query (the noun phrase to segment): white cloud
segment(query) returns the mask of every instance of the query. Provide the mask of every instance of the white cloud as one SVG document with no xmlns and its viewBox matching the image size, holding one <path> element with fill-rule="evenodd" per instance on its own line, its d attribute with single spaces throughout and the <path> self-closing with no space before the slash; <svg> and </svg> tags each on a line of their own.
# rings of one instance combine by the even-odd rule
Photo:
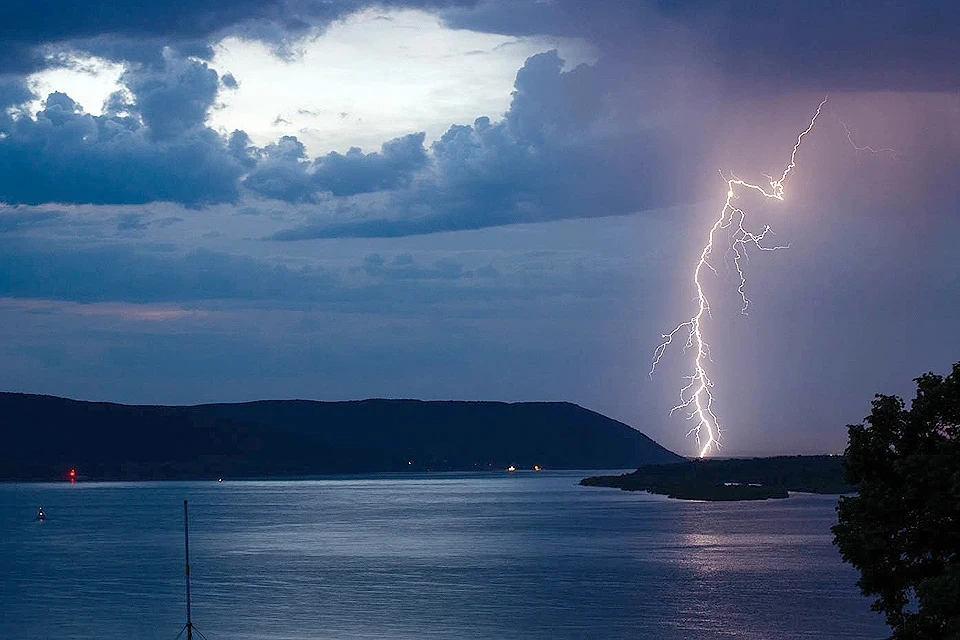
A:
<svg viewBox="0 0 960 640">
<path fill-rule="evenodd" d="M 122 88 L 120 77 L 124 70 L 124 65 L 93 56 L 78 56 L 69 58 L 64 66 L 50 68 L 31 75 L 27 79 L 28 86 L 38 98 L 25 106 L 30 115 L 35 117 L 42 107 L 42 102 L 51 93 L 57 91 L 65 93 L 82 106 L 85 112 L 94 115 L 101 115 L 104 102 L 111 93 Z"/>
<path fill-rule="evenodd" d="M 211 114 L 210 125 L 228 131 L 244 129 L 259 146 L 285 135 L 297 135 L 312 157 L 333 150 L 344 152 L 354 145 L 373 151 L 385 141 L 411 132 L 426 131 L 428 142 L 439 137 L 452 123 L 470 123 L 478 116 L 487 115 L 496 120 L 508 108 L 515 75 L 528 56 L 557 47 L 569 66 L 594 60 L 593 48 L 580 41 L 555 38 L 520 38 L 447 28 L 436 16 L 420 11 L 406 10 L 393 12 L 369 11 L 358 13 L 301 43 L 294 58 L 287 61 L 271 54 L 264 44 L 230 37 L 220 42 L 212 66 L 222 74 L 232 73 L 240 87 L 221 91 L 222 107 Z"/>
</svg>

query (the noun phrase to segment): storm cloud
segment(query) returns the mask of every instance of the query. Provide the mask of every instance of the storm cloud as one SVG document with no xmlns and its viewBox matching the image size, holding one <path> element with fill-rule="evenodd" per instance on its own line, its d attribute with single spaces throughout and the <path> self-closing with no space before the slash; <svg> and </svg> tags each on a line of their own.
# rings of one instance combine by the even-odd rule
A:
<svg viewBox="0 0 960 640">
<path fill-rule="evenodd" d="M 607 2 L 585 3 L 574 0 L 480 0 L 473 6 L 448 8 L 442 13 L 451 26 L 519 35 L 550 33 L 584 37 L 600 44 L 609 55 L 620 59 L 621 71 L 628 71 L 631 65 L 643 65 L 645 57 L 668 57 L 681 51 L 692 52 L 700 63 L 709 66 L 731 88 L 767 92 L 803 88 L 819 90 L 911 90 L 954 91 L 960 88 L 960 70 L 954 61 L 960 58 L 960 40 L 956 36 L 960 6 L 949 0 L 858 2 L 831 0 L 754 2 L 750 0 L 660 0 L 653 2 Z"/>
<path fill-rule="evenodd" d="M 499 123 L 483 116 L 470 125 L 454 125 L 430 147 L 430 165 L 405 188 L 391 192 L 379 203 L 355 203 L 355 219 L 319 222 L 276 233 L 274 239 L 297 240 L 319 237 L 389 237 L 576 217 L 616 215 L 677 202 L 682 196 L 673 180 L 681 150 L 679 141 L 669 139 L 663 131 L 611 134 L 599 128 L 605 115 L 605 95 L 595 68 L 583 65 L 566 72 L 556 50 L 531 57 L 518 73 L 510 108 Z M 368 215 L 371 210 L 384 212 L 382 216 Z"/>
<path fill-rule="evenodd" d="M 409 184 L 414 173 L 427 166 L 428 158 L 423 145 L 425 134 L 417 133 L 392 140 L 383 144 L 380 152 L 364 154 L 361 149 L 354 147 L 345 154 L 333 152 L 309 162 L 303 144 L 291 136 L 282 137 L 276 144 L 269 145 L 260 152 L 262 159 L 243 181 L 245 187 L 258 194 L 290 202 L 315 202 L 320 195 L 347 196 L 391 189 Z"/>
<path fill-rule="evenodd" d="M 136 204 L 157 201 L 174 201 L 193 206 L 235 200 L 238 192 L 237 180 L 241 170 L 240 164 L 228 154 L 221 138 L 209 128 L 197 127 L 178 130 L 176 135 L 158 137 L 150 125 L 129 114 L 109 113 L 99 116 L 87 115 L 67 94 L 53 93 L 46 100 L 36 118 L 0 116 L 0 164 L 6 168 L 0 174 L 0 200 L 13 204 L 67 203 Z"/>
<path fill-rule="evenodd" d="M 91 51 L 114 59 L 145 61 L 159 56 L 164 47 L 173 47 L 184 55 L 203 57 L 211 53 L 208 44 L 210 40 L 232 34 L 261 39 L 279 45 L 314 28 L 320 28 L 371 5 L 422 8 L 452 7 L 473 4 L 472 1 L 444 0 L 405 0 L 389 3 L 367 0 L 348 0 L 335 3 L 311 0 L 220 0 L 198 3 L 170 0 L 145 3 L 132 0 L 96 0 L 80 4 L 67 0 L 42 0 L 34 2 L 15 0 L 4 6 L 3 19 L 0 23 L 0 73 L 28 73 L 57 63 L 57 59 L 48 55 L 51 49 Z"/>
<path fill-rule="evenodd" d="M 84 115 L 66 95 L 53 94 L 37 117 L 0 115 L 0 157 L 14 169 L 0 177 L 0 200 L 9 204 L 70 203 L 132 204 L 166 200 L 192 206 L 238 201 L 246 194 L 293 203 L 328 205 L 272 237 L 279 239 L 348 236 L 393 236 L 561 218 L 620 214 L 690 200 L 677 186 L 678 176 L 701 170 L 709 156 L 699 136 L 716 122 L 732 93 L 753 96 L 810 90 L 957 90 L 960 46 L 951 29 L 960 19 L 953 2 L 891 3 L 867 7 L 827 0 L 803 4 L 776 2 L 759 11 L 750 3 L 622 3 L 532 2 L 412 0 L 389 6 L 437 10 L 450 26 L 518 35 L 540 33 L 586 38 L 602 47 L 598 63 L 565 70 L 557 53 L 534 56 L 518 73 L 512 103 L 506 114 L 480 114 L 472 125 L 456 125 L 426 148 L 424 134 L 414 132 L 385 143 L 378 152 L 354 148 L 309 159 L 299 139 L 289 135 L 256 149 L 242 131 L 227 135 L 204 125 L 220 91 L 238 84 L 229 72 L 221 78 L 208 64 L 211 42 L 233 32 L 278 43 L 325 26 L 370 4 L 364 1 L 331 4 L 307 2 L 206 3 L 201 7 L 119 4 L 81 10 L 50 0 L 40 5 L 14 5 L 0 31 L 13 58 L 53 52 L 45 64 L 61 64 L 66 52 L 91 51 L 128 64 L 120 79 L 126 89 L 110 98 L 103 116 Z M 31 97 L 18 73 L 26 69 L 10 62 L 0 89 L 0 103 L 17 106 Z M 684 111 L 690 103 L 704 106 L 699 112 Z"/>
</svg>

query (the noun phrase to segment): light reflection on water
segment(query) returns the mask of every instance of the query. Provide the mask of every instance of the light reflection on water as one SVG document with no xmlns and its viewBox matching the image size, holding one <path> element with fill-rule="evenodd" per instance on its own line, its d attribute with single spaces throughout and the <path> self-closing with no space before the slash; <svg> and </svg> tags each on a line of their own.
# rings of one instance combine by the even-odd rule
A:
<svg viewBox="0 0 960 640">
<path fill-rule="evenodd" d="M 212 640 L 339 638 L 611 638 L 878 639 L 887 631 L 855 588 L 856 573 L 842 564 L 830 541 L 835 498 L 797 495 L 787 500 L 739 503 L 691 503 L 640 494 L 576 486 L 583 473 L 519 473 L 411 476 L 279 482 L 129 483 L 58 485 L 0 485 L 0 574 L 0 638 L 172 638 L 183 624 L 182 499 L 191 500 L 191 543 L 195 623 Z M 32 521 L 41 503 L 49 520 Z"/>
</svg>

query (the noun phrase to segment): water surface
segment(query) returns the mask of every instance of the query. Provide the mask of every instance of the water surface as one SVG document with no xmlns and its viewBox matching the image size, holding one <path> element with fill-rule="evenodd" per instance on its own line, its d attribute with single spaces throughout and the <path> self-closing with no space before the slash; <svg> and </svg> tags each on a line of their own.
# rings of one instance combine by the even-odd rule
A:
<svg viewBox="0 0 960 640">
<path fill-rule="evenodd" d="M 645 494 L 576 486 L 583 473 L 498 474 L 361 477 L 299 481 L 0 485 L 0 639 L 172 639 L 184 624 L 182 500 L 190 499 L 193 619 L 209 640 L 349 638 L 534 638 L 793 639 L 880 639 L 889 634 L 855 588 L 856 573 L 842 562 L 828 531 L 835 518 L 835 497 L 796 495 L 787 500 L 731 503 L 682 502 Z M 40 504 L 48 514 L 46 522 L 32 520 Z"/>
</svg>

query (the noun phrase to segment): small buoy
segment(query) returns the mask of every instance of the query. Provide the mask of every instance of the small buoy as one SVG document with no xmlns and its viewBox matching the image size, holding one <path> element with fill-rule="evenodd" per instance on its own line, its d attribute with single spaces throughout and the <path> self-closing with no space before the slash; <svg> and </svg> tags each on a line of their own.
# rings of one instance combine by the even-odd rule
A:
<svg viewBox="0 0 960 640">
<path fill-rule="evenodd" d="M 218 478 L 218 482 L 222 483 L 223 481 L 223 479 L 222 478 Z"/>
</svg>

